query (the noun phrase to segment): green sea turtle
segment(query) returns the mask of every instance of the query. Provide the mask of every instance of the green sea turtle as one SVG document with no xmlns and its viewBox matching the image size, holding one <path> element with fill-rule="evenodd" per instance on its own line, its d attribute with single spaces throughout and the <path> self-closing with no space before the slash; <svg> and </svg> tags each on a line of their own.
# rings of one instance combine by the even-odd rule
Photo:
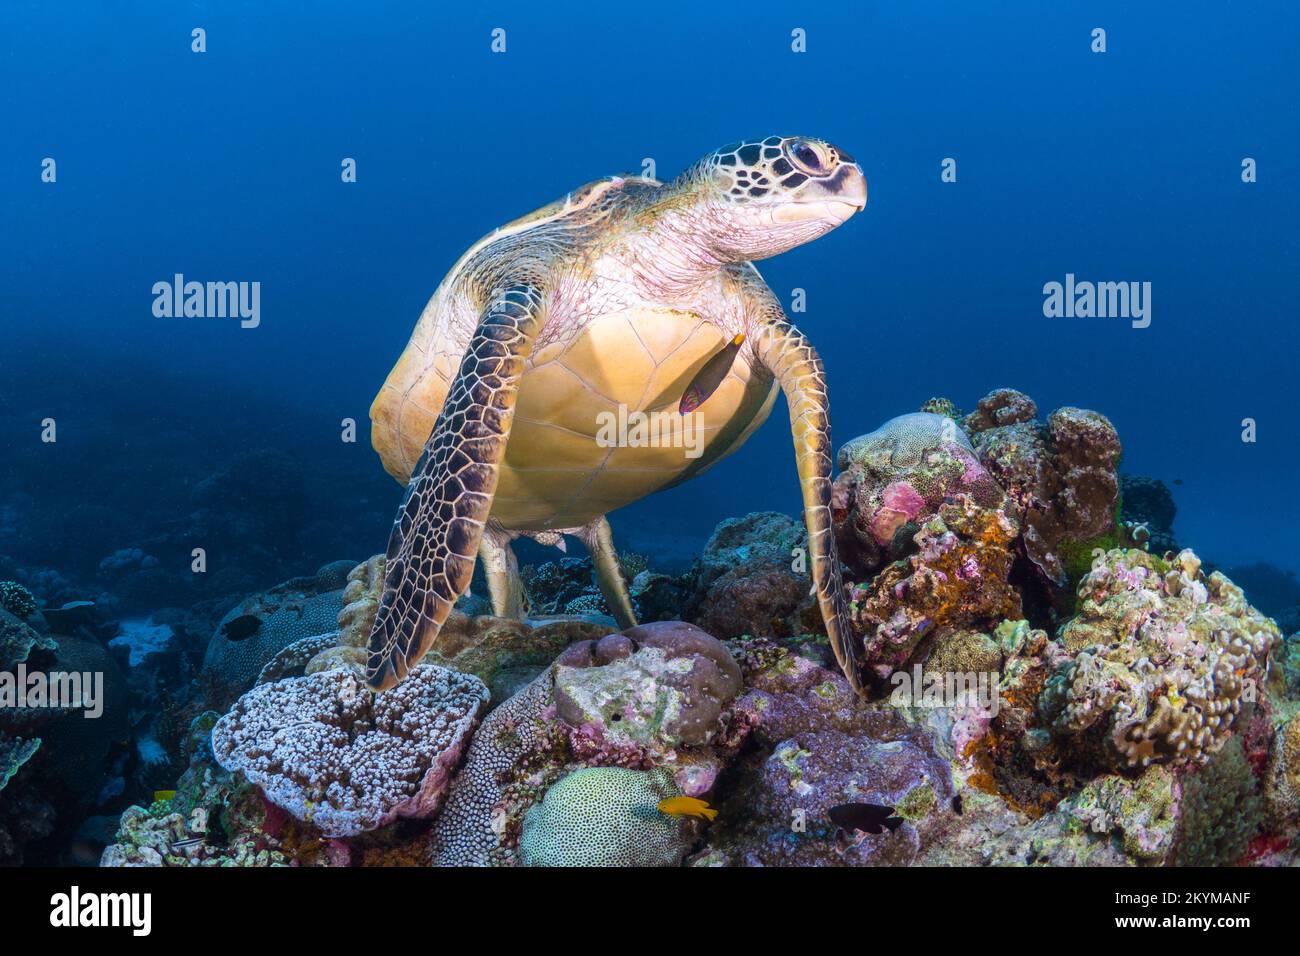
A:
<svg viewBox="0 0 1300 956">
<path fill-rule="evenodd" d="M 562 532 L 580 537 L 591 552 L 599 585 L 620 626 L 636 624 L 605 515 L 642 497 L 689 479 L 737 449 L 768 416 L 779 387 L 789 404 L 816 596 L 838 661 L 856 688 L 858 678 L 829 509 L 832 463 L 826 380 L 819 356 L 751 264 L 824 235 L 865 207 L 864 174 L 852 157 L 823 140 L 798 137 L 771 137 L 727 146 L 710 153 L 668 184 L 632 175 L 597 180 L 479 240 L 454 265 L 423 311 L 408 344 L 372 404 L 372 442 L 388 471 L 408 488 L 390 537 L 383 593 L 369 642 L 368 681 L 378 691 L 396 685 L 425 654 L 482 557 L 495 614 L 515 617 L 523 612 L 522 588 L 510 541 L 524 534 L 553 544 Z M 740 340 L 724 376 L 710 361 Z"/>
</svg>

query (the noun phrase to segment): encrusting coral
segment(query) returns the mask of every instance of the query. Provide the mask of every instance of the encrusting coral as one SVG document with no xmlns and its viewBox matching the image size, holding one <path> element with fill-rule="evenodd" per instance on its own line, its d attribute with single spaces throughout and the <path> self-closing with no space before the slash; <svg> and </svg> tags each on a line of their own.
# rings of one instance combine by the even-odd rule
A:
<svg viewBox="0 0 1300 956">
<path fill-rule="evenodd" d="M 554 692 L 557 715 L 571 727 L 588 729 L 610 743 L 669 749 L 682 745 L 693 746 L 708 743 L 718 730 L 721 709 L 739 693 L 742 685 L 741 672 L 725 646 L 699 628 L 682 622 L 657 622 L 571 646 L 556 660 Z"/>
<path fill-rule="evenodd" d="M 269 800 L 302 820 L 315 824 L 328 836 L 352 835 L 378 828 L 403 817 L 427 817 L 436 812 L 489 693 L 479 679 L 424 663 L 414 668 L 402 686 L 376 696 L 346 670 L 338 669 L 261 685 L 244 695 L 212 730 L 213 753 L 224 768 L 241 771 L 263 790 Z"/>
<path fill-rule="evenodd" d="M 924 643 L 946 630 L 991 627 L 1003 619 L 1020 617 L 1020 598 L 1009 581 L 1014 555 L 1009 546 L 1019 530 L 1013 519 L 1000 510 L 981 508 L 969 496 L 959 494 L 940 505 L 937 515 L 925 522 L 915 536 L 917 553 L 887 566 L 873 580 L 850 587 L 851 611 L 855 632 L 862 637 L 865 663 L 882 678 L 909 662 Z"/>
<path fill-rule="evenodd" d="M 1092 542 L 1114 532 L 1119 492 L 1117 468 L 1122 449 L 1117 432 L 1105 415 L 1069 406 L 1053 412 L 1045 425 L 1034 420 L 1037 410 L 1031 399 L 1016 391 L 1004 388 L 987 395 L 964 423 L 982 463 L 1016 503 L 1022 534 L 1020 547 L 1047 583 L 1058 589 L 1068 586 L 1079 550 L 1087 555 Z"/>
<path fill-rule="evenodd" d="M 832 512 L 842 558 L 857 576 L 869 574 L 886 562 L 900 559 L 915 550 L 913 539 L 922 524 L 935 515 L 946 500 L 964 494 L 981 508 L 1006 509 L 1005 494 L 978 459 L 969 440 L 952 418 L 937 414 L 915 413 L 892 419 L 873 432 L 852 440 L 840 449 L 838 456 L 841 471 L 832 488 Z"/>
</svg>

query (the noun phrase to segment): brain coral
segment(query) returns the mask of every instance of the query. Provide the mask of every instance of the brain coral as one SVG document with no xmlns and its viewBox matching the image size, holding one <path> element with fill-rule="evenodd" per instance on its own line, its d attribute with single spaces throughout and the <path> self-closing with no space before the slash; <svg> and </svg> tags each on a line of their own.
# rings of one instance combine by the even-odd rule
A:
<svg viewBox="0 0 1300 956">
<path fill-rule="evenodd" d="M 1103 736 L 1107 760 L 1132 767 L 1157 762 L 1204 758 L 1220 749 L 1228 738 L 1243 703 L 1253 700 L 1262 688 L 1269 649 L 1281 639 L 1275 624 L 1246 603 L 1242 591 L 1218 571 L 1206 577 L 1195 554 L 1185 549 L 1171 565 L 1143 551 L 1116 549 L 1098 558 L 1079 586 L 1079 613 L 1061 628 L 1060 643 L 1074 656 L 1046 682 L 1039 707 L 1056 732 L 1068 737 Z"/>
<path fill-rule="evenodd" d="M 693 843 L 695 828 L 689 821 L 662 813 L 656 807 L 661 800 L 678 795 L 671 773 L 664 770 L 639 771 L 613 767 L 580 768 L 562 778 L 549 789 L 541 803 L 527 811 L 519 844 L 521 862 L 529 866 L 678 866 Z"/>
<path fill-rule="evenodd" d="M 338 669 L 261 685 L 244 695 L 212 729 L 212 749 L 219 763 L 228 770 L 239 770 L 262 789 L 269 800 L 302 820 L 315 824 L 328 836 L 348 836 L 383 826 L 401 817 L 428 817 L 437 810 L 468 739 L 490 693 L 479 679 L 424 663 L 414 668 L 405 683 L 381 695 L 372 694 L 348 670 Z"/>
<path fill-rule="evenodd" d="M 337 630 L 339 613 L 344 603 L 337 565 L 326 565 L 314 577 L 296 578 L 242 601 L 222 619 L 208 645 L 203 664 L 204 675 L 215 695 L 211 703 L 219 709 L 254 683 L 262 669 L 282 650 L 301 639 Z"/>
</svg>

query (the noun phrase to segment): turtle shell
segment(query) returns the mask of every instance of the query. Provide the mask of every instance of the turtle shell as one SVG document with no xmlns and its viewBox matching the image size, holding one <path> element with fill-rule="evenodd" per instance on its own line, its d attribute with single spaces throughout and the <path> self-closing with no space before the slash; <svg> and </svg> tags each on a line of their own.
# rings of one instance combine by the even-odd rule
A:
<svg viewBox="0 0 1300 956">
<path fill-rule="evenodd" d="M 777 389 L 769 372 L 751 367 L 744 349 L 719 387 L 696 412 L 683 418 L 676 409 L 683 393 L 700 368 L 729 341 L 731 334 L 699 314 L 653 303 L 645 303 L 589 320 L 576 334 L 538 344 L 526 363 L 491 515 L 509 529 L 527 531 L 576 528 L 649 494 L 692 477 L 734 450 L 768 417 Z M 388 471 L 405 484 L 422 452 L 472 334 L 472 309 L 454 307 L 461 273 L 475 256 L 491 244 L 575 215 L 590 223 L 629 185 L 658 185 L 649 179 L 613 177 L 595 181 L 487 235 L 462 256 L 431 299 L 408 345 L 371 407 L 372 440 Z"/>
</svg>

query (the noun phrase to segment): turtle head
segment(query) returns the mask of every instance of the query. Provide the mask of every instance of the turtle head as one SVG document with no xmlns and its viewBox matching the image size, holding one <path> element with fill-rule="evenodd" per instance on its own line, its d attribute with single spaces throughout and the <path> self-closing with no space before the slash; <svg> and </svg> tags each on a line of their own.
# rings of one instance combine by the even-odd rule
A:
<svg viewBox="0 0 1300 956">
<path fill-rule="evenodd" d="M 727 145 L 706 156 L 686 173 L 699 206 L 702 237 L 710 244 L 710 251 L 725 261 L 745 261 L 767 258 L 822 236 L 864 208 L 868 196 L 863 170 L 849 154 L 825 141 L 808 137 L 772 137 Z"/>
</svg>

